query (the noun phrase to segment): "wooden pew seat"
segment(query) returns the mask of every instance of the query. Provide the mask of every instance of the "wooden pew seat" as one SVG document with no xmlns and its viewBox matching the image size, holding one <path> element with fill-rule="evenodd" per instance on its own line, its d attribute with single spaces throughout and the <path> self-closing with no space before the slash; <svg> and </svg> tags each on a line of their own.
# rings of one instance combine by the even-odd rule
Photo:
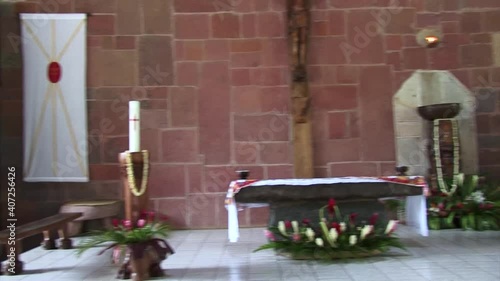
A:
<svg viewBox="0 0 500 281">
<path fill-rule="evenodd" d="M 21 274 L 23 269 L 23 264 L 20 259 L 20 255 L 22 252 L 22 239 L 38 234 L 43 233 L 44 237 L 43 245 L 45 249 L 56 249 L 55 242 L 50 238 L 50 230 L 57 230 L 60 238 L 60 249 L 72 249 L 72 241 L 67 236 L 67 224 L 78 218 L 83 214 L 79 213 L 61 213 L 22 225 L 18 226 L 16 221 L 15 233 L 15 237 L 11 238 L 11 230 L 7 229 L 0 231 L 0 245 L 4 245 L 7 255 L 11 252 L 10 249 L 13 245 L 9 245 L 9 241 L 15 240 L 15 259 L 7 259 L 5 273 L 10 275 L 17 274 Z M 12 266 L 16 270 L 9 270 Z M 14 262 L 9 262 L 10 260 L 14 260 Z M 8 222 L 8 228 L 10 223 Z"/>
</svg>

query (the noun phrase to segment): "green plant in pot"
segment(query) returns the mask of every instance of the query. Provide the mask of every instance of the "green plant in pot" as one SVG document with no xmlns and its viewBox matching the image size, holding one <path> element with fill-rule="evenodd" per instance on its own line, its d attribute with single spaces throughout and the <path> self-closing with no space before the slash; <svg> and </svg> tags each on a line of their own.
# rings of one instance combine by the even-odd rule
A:
<svg viewBox="0 0 500 281">
<path fill-rule="evenodd" d="M 500 223 L 500 191 L 499 186 L 491 183 L 480 183 L 480 178 L 476 175 L 469 175 L 459 174 L 455 180 L 457 187 L 455 192 L 448 194 L 441 193 L 434 191 L 432 196 L 428 197 L 428 221 L 430 229 L 436 229 L 458 228 L 477 230 L 498 230 Z"/>
<path fill-rule="evenodd" d="M 163 271 L 160 267 L 160 262 L 175 252 L 165 239 L 170 231 L 170 227 L 165 221 L 158 220 L 155 212 L 142 212 L 138 220 L 134 222 L 127 220 L 120 221 L 116 219 L 113 220 L 113 229 L 94 231 L 89 233 L 90 235 L 79 244 L 79 249 L 76 253 L 79 255 L 91 248 L 105 243 L 109 245 L 98 254 L 103 254 L 106 250 L 113 249 L 113 261 L 117 263 L 122 260 L 125 260 L 119 273 L 119 277 L 128 279 L 132 273 L 133 281 L 140 281 L 145 280 L 150 277 L 158 277 L 163 276 Z"/>
</svg>

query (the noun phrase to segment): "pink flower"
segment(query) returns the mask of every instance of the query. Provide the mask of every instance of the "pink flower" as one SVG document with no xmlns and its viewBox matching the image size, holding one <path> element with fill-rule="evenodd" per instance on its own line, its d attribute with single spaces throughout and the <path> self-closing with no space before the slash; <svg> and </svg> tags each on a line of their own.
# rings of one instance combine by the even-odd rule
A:
<svg viewBox="0 0 500 281">
<path fill-rule="evenodd" d="M 137 227 L 141 228 L 145 226 L 146 224 L 146 220 L 142 219 L 139 219 L 137 222 Z"/>
<path fill-rule="evenodd" d="M 287 229 L 292 227 L 292 225 L 290 221 L 287 220 L 283 223 L 285 223 L 285 226 Z"/>
<path fill-rule="evenodd" d="M 438 206 L 439 209 L 443 210 L 444 208 L 444 204 L 443 203 L 439 203 Z"/>
<path fill-rule="evenodd" d="M 298 242 L 301 240 L 301 235 L 297 233 L 294 233 L 292 237 L 293 241 Z"/>
<path fill-rule="evenodd" d="M 132 222 L 129 220 L 124 220 L 123 219 L 122 224 L 125 228 L 129 230 L 130 229 L 132 229 Z"/>
<path fill-rule="evenodd" d="M 267 240 L 274 241 L 275 241 L 275 238 L 274 233 L 269 230 L 265 229 L 267 230 L 264 230 L 265 236 L 269 239 Z"/>
<path fill-rule="evenodd" d="M 120 260 L 122 249 L 121 250 L 120 246 L 115 246 L 117 247 L 114 247 L 112 255 L 112 263 L 114 264 L 118 264 Z"/>
<path fill-rule="evenodd" d="M 375 225 L 378 219 L 379 215 L 378 213 L 374 213 L 369 219 L 369 225 Z"/>
</svg>

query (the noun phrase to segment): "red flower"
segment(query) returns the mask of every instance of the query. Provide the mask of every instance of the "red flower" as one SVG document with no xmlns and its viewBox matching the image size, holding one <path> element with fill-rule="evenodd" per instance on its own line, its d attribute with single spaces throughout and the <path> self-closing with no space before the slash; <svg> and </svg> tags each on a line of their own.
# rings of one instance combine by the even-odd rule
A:
<svg viewBox="0 0 500 281">
<path fill-rule="evenodd" d="M 492 209 L 494 207 L 492 203 L 486 203 L 485 205 L 485 209 Z"/>
<path fill-rule="evenodd" d="M 328 209 L 329 213 L 333 215 L 335 211 L 334 208 L 336 204 L 335 200 L 332 198 L 330 198 L 328 204 Z"/>
<path fill-rule="evenodd" d="M 302 221 L 303 224 L 307 226 L 311 225 L 310 224 L 310 220 L 306 218 L 305 217 Z"/>
<path fill-rule="evenodd" d="M 268 239 L 268 240 L 273 241 L 277 240 L 276 239 L 274 235 L 274 233 L 269 230 L 266 229 L 265 231 L 264 229 L 265 235 Z"/>
<path fill-rule="evenodd" d="M 170 219 L 169 218 L 167 215 L 166 215 L 159 213 L 158 213 L 156 217 L 161 221 L 164 222 Z"/>
<path fill-rule="evenodd" d="M 112 219 L 112 224 L 115 228 L 119 226 L 120 222 L 119 220 L 115 218 L 116 219 Z"/>
<path fill-rule="evenodd" d="M 443 203 L 439 203 L 438 206 L 439 209 L 442 210 L 444 209 L 444 204 Z"/>
<path fill-rule="evenodd" d="M 145 210 L 141 210 L 139 215 L 139 219 L 146 219 L 148 215 L 148 212 Z"/>
<path fill-rule="evenodd" d="M 369 219 L 369 225 L 375 225 L 378 219 L 379 215 L 378 213 L 374 213 L 374 215 L 373 213 Z"/>
<path fill-rule="evenodd" d="M 335 228 L 338 234 L 340 235 L 341 232 L 341 228 L 339 223 L 337 222 L 333 222 L 332 224 L 332 228 Z"/>
<path fill-rule="evenodd" d="M 287 220 L 285 221 L 284 221 L 286 229 L 287 228 L 291 228 L 292 226 L 291 222 Z"/>
<path fill-rule="evenodd" d="M 462 209 L 464 205 L 463 204 L 462 202 L 458 202 L 456 206 L 457 208 Z"/>
<path fill-rule="evenodd" d="M 155 212 L 149 212 L 148 215 L 148 220 L 149 222 L 153 222 L 155 218 Z"/>
<path fill-rule="evenodd" d="M 355 223 L 356 217 L 359 215 L 356 213 L 351 213 L 349 217 L 350 222 L 353 224 Z"/>
</svg>

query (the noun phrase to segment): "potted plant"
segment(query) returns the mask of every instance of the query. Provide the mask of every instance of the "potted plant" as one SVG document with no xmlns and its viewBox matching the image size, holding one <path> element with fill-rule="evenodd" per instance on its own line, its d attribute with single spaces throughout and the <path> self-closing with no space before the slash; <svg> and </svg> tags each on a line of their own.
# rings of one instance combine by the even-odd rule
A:
<svg viewBox="0 0 500 281">
<path fill-rule="evenodd" d="M 83 240 L 79 246 L 78 255 L 93 247 L 106 243 L 112 243 L 98 254 L 104 253 L 107 249 L 113 249 L 113 260 L 116 262 L 124 257 L 125 261 L 118 275 L 128 280 L 131 273 L 135 281 L 140 281 L 145 280 L 150 277 L 156 277 L 163 276 L 163 272 L 160 267 L 160 262 L 168 257 L 167 256 L 175 252 L 165 239 L 168 236 L 170 229 L 169 225 L 164 221 L 157 220 L 157 215 L 153 212 L 142 212 L 138 220 L 134 222 L 127 220 L 120 221 L 116 219 L 113 220 L 113 228 L 108 230 L 101 230 L 91 232 L 89 237 Z"/>
<path fill-rule="evenodd" d="M 300 224 L 298 221 L 279 221 L 278 226 L 268 228 L 265 233 L 269 241 L 254 251 L 269 249 L 274 249 L 278 254 L 282 254 L 290 257 L 294 259 L 319 259 L 324 260 L 363 257 L 370 256 L 386 252 L 390 247 L 405 248 L 394 234 L 397 224 L 397 220 L 391 220 L 387 223 L 379 221 L 377 213 L 373 214 L 367 221 L 358 220 L 356 212 L 346 216 L 342 215 L 339 208 L 336 204 L 334 199 L 330 199 L 328 204 L 319 209 L 319 226 L 314 227 L 308 219 L 304 219 Z"/>
<path fill-rule="evenodd" d="M 455 192 L 447 194 L 443 193 L 438 190 L 432 190 L 432 194 L 428 199 L 428 218 L 429 228 L 434 230 L 452 228 L 457 228 L 477 230 L 496 230 L 500 229 L 500 187 L 492 183 L 482 182 L 478 175 L 469 175 L 459 174 L 455 180 L 457 187 Z"/>
</svg>

